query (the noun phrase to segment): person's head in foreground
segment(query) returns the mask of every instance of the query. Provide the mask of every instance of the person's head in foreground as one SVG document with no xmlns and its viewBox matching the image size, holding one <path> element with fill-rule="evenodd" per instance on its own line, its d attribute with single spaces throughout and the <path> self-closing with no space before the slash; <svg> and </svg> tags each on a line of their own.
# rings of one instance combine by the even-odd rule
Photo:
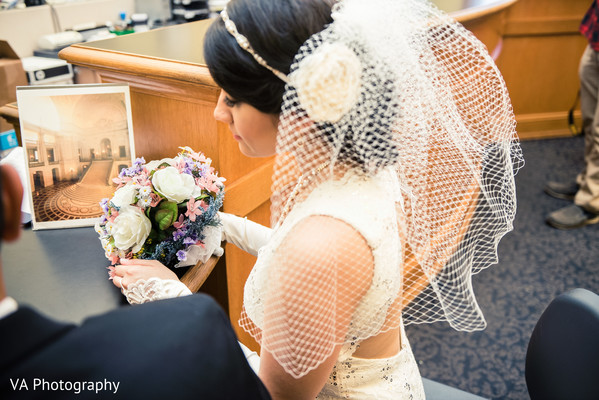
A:
<svg viewBox="0 0 599 400">
<path fill-rule="evenodd" d="M 11 165 L 0 165 L 0 235 L 2 242 L 10 242 L 19 238 L 21 230 L 21 207 L 23 195 L 23 188 L 17 171 Z M 0 258 L 0 300 L 6 297 L 6 291 L 3 278 L 2 267 L 2 262 Z"/>
</svg>

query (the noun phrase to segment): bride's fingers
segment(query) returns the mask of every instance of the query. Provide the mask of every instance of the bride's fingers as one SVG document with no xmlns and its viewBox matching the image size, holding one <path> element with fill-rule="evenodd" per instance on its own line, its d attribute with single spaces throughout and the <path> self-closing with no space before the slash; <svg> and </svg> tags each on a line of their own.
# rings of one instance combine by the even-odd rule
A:
<svg viewBox="0 0 599 400">
<path fill-rule="evenodd" d="M 117 287 L 121 289 L 126 289 L 125 283 L 123 282 L 124 280 L 123 276 L 121 276 L 115 275 L 112 280 L 112 283 Z"/>
<path fill-rule="evenodd" d="M 128 259 L 122 258 L 124 259 L 120 259 L 120 263 L 124 265 L 161 265 L 160 261 L 155 260 L 143 259 Z"/>
<path fill-rule="evenodd" d="M 120 264 L 115 265 L 114 270 L 116 275 L 125 276 L 128 274 L 135 274 L 139 273 L 140 267 L 145 271 L 154 270 L 154 271 L 159 270 L 165 268 L 161 263 L 155 260 L 127 260 L 123 259 Z"/>
<path fill-rule="evenodd" d="M 117 278 L 117 276 L 123 277 L 130 269 L 134 267 L 135 266 L 129 265 L 131 266 L 123 265 L 118 264 L 120 265 L 115 265 L 115 270 L 114 270 L 116 275 L 114 279 L 113 280 Z"/>
<path fill-rule="evenodd" d="M 125 277 L 125 286 L 128 287 L 128 285 L 141 279 L 159 278 L 160 279 L 172 279 L 176 280 L 178 279 L 175 273 L 158 261 L 154 260 L 129 260 L 125 261 L 123 258 L 122 264 L 115 265 L 114 270 L 116 275 Z"/>
</svg>

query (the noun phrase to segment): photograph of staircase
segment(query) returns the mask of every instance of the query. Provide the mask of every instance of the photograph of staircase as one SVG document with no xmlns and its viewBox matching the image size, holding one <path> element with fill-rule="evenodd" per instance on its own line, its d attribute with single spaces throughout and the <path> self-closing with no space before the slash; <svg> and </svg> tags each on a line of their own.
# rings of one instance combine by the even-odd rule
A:
<svg viewBox="0 0 599 400">
<path fill-rule="evenodd" d="M 123 168 L 131 167 L 134 156 L 128 89 L 126 85 L 74 85 L 59 87 L 25 87 L 17 92 L 23 145 L 29 180 L 33 227 L 35 229 L 93 225 L 102 212 L 99 202 L 104 198 L 112 196 L 116 188 L 113 180 Z"/>
</svg>

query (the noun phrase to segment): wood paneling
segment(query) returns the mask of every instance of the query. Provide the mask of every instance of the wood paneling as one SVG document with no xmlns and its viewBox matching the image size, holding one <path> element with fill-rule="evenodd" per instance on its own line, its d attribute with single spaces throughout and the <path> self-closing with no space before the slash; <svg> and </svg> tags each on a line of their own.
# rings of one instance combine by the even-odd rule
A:
<svg viewBox="0 0 599 400">
<path fill-rule="evenodd" d="M 504 31 L 503 50 L 497 61 L 498 66 L 504 76 L 513 104 L 517 120 L 519 136 L 524 139 L 565 136 L 570 135 L 567 119 L 568 111 L 574 104 L 579 87 L 578 72 L 579 61 L 587 42 L 578 31 L 581 19 L 592 2 L 588 0 L 520 0 L 508 10 Z M 575 115 L 580 125 L 580 112 Z"/>
</svg>

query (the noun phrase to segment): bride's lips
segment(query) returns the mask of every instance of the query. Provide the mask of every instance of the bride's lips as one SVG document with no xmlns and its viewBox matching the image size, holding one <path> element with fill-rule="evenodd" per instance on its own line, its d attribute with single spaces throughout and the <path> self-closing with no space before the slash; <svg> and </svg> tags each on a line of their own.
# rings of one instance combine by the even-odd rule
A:
<svg viewBox="0 0 599 400">
<path fill-rule="evenodd" d="M 231 125 L 230 124 L 229 128 L 232 134 L 233 138 L 237 141 L 241 141 L 243 139 L 238 135 L 236 134 L 234 129 L 233 129 Z"/>
</svg>

